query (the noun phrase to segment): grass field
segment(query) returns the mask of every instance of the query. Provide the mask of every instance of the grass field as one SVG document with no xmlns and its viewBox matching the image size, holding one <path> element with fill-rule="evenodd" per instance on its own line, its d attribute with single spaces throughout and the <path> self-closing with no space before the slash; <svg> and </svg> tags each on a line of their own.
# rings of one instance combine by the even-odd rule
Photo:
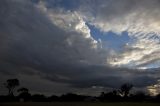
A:
<svg viewBox="0 0 160 106">
<path fill-rule="evenodd" d="M 67 102 L 69 103 L 65 102 L 63 102 L 59 103 L 61 102 L 51 103 L 42 103 L 38 102 L 40 103 L 0 103 L 0 106 L 160 106 L 160 103 L 124 103 L 126 102 L 120 103 L 96 103 L 82 102 Z"/>
</svg>

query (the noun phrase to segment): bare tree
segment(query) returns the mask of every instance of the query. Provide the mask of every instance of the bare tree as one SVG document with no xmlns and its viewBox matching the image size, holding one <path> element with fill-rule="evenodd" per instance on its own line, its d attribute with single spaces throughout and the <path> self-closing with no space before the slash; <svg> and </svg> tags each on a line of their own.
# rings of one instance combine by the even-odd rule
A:
<svg viewBox="0 0 160 106">
<path fill-rule="evenodd" d="M 10 96 L 14 96 L 13 92 L 14 92 L 15 87 L 19 86 L 19 80 L 17 79 L 8 79 L 4 85 L 5 85 L 5 86 L 8 90 L 8 95 Z"/>
<path fill-rule="evenodd" d="M 122 94 L 120 95 L 124 97 L 128 97 L 129 93 L 133 86 L 132 84 L 126 83 L 127 84 L 123 84 L 120 88 L 119 93 Z"/>
</svg>

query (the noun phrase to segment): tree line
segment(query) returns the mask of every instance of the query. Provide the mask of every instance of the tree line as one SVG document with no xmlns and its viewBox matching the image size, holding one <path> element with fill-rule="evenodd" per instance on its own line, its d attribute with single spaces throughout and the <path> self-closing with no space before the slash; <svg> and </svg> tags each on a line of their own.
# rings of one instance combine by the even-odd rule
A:
<svg viewBox="0 0 160 106">
<path fill-rule="evenodd" d="M 125 101 L 130 102 L 160 102 L 160 94 L 156 96 L 152 96 L 148 95 L 141 91 L 138 92 L 133 94 L 131 93 L 130 92 L 133 87 L 133 85 L 129 83 L 126 83 L 122 85 L 121 86 L 119 89 L 110 91 L 111 92 L 100 92 L 102 93 L 98 96 L 94 96 L 80 95 L 72 93 L 62 94 L 64 95 L 59 96 L 53 95 L 48 97 L 42 94 L 35 94 L 31 95 L 29 91 L 30 90 L 25 87 L 21 87 L 18 89 L 17 90 L 18 95 L 16 96 L 14 95 L 16 86 L 17 87 L 20 86 L 19 80 L 17 79 L 9 79 L 4 83 L 4 87 L 8 89 L 8 94 L 6 95 L 1 95 L 0 98 L 0 102 L 32 102 L 43 102 L 66 101 L 64 102 L 71 101 L 80 101 L 97 102 L 121 102 Z"/>
</svg>

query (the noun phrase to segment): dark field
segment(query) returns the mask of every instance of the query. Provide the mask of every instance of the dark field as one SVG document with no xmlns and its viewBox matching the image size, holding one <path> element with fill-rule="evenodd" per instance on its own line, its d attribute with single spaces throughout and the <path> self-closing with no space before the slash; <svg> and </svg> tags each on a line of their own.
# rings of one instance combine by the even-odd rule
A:
<svg viewBox="0 0 160 106">
<path fill-rule="evenodd" d="M 121 103 L 92 103 L 86 102 L 88 103 L 84 102 L 86 103 L 82 102 L 84 103 L 80 102 L 65 102 L 61 103 L 63 102 L 59 103 L 61 102 L 51 103 L 42 103 L 38 102 L 40 103 L 1 103 L 0 106 L 160 106 L 160 103 L 123 103 L 125 102 Z"/>
</svg>

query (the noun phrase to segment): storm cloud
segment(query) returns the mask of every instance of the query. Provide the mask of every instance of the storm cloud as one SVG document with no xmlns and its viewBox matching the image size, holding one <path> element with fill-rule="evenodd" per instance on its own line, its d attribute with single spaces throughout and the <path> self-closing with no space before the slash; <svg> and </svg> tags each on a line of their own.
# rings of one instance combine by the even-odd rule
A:
<svg viewBox="0 0 160 106">
<path fill-rule="evenodd" d="M 72 92 L 87 93 L 89 88 L 90 89 L 97 87 L 94 91 L 100 88 L 118 88 L 122 84 L 128 82 L 133 84 L 137 87 L 146 87 L 158 83 L 159 75 L 159 71 L 150 71 L 137 69 L 133 69 L 121 67 L 114 67 L 114 64 L 127 64 L 125 59 L 133 58 L 131 54 L 136 55 L 140 54 L 144 51 L 143 59 L 140 57 L 134 58 L 135 65 L 147 64 L 147 62 L 153 62 L 159 51 L 157 42 L 153 39 L 146 38 L 140 41 L 142 37 L 137 36 L 138 33 L 142 33 L 148 37 L 148 33 L 153 32 L 155 36 L 158 36 L 158 29 L 153 29 L 158 27 L 154 27 L 150 23 L 156 19 L 152 20 L 146 24 L 142 23 L 138 24 L 140 21 L 136 21 L 135 25 L 131 26 L 130 22 L 135 22 L 134 17 L 129 16 L 140 8 L 143 2 L 138 3 L 134 0 L 119 1 L 115 3 L 112 1 L 92 1 L 80 2 L 80 4 L 77 8 L 73 6 L 71 10 L 66 9 L 58 5 L 54 7 L 50 4 L 54 4 L 59 1 L 52 1 L 30 0 L 1 0 L 0 3 L 0 65 L 1 63 L 0 72 L 1 84 L 8 78 L 19 78 L 24 86 L 29 86 L 32 92 L 53 93 L 59 93 Z M 117 63 L 109 61 L 110 57 L 109 50 L 100 47 L 101 42 L 96 41 L 91 34 L 91 30 L 86 23 L 91 24 L 105 32 L 112 31 L 119 34 L 126 30 L 131 37 L 136 37 L 136 42 L 128 45 L 123 49 L 126 51 L 117 55 Z M 85 2 L 93 2 L 89 7 L 85 7 Z M 158 6 L 152 7 L 149 2 L 149 8 L 158 10 Z M 144 29 L 138 29 L 142 25 L 150 25 Z M 98 2 L 98 7 L 93 9 L 95 13 L 92 13 L 92 9 L 97 2 Z M 145 16 L 148 12 L 147 10 L 141 19 L 147 20 Z M 112 8 L 108 6 L 110 2 L 113 5 Z M 140 13 L 136 13 L 135 17 L 139 17 Z M 142 48 L 147 44 L 149 44 L 148 48 Z M 150 54 L 156 55 L 151 59 Z M 151 3 L 158 5 L 158 1 Z M 125 24 L 122 22 L 127 22 L 130 24 Z M 143 11 L 147 7 L 143 7 Z M 151 52 L 147 51 L 151 48 Z M 137 28 L 135 31 L 133 27 Z M 146 51 L 149 54 L 145 54 Z"/>
</svg>

